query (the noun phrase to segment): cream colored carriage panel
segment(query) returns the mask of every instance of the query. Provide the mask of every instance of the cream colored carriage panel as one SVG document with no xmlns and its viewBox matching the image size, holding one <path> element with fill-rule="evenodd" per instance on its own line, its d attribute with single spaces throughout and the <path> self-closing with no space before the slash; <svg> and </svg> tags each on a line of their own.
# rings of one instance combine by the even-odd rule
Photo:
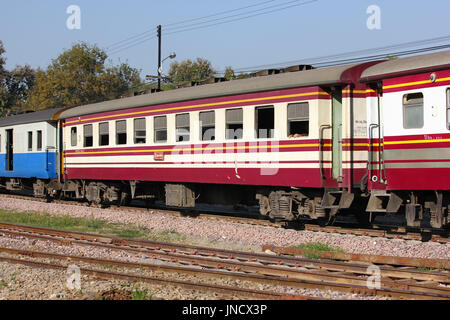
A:
<svg viewBox="0 0 450 320">
<path fill-rule="evenodd" d="M 216 141 L 220 142 L 225 141 L 225 136 L 226 118 L 226 114 L 225 116 L 226 109 L 216 109 L 215 112 L 215 141 Z"/>
<path fill-rule="evenodd" d="M 243 107 L 243 139 L 241 140 L 247 141 L 254 140 L 255 138 L 255 107 L 253 106 L 249 106 L 247 107 Z"/>
<path fill-rule="evenodd" d="M 167 144 L 173 145 L 176 141 L 176 132 L 175 127 L 176 129 L 175 118 L 175 114 L 167 114 L 167 128 L 166 126 L 167 134 Z"/>
<path fill-rule="evenodd" d="M 274 105 L 275 108 L 274 112 L 275 116 L 275 122 L 274 120 L 275 128 L 274 139 L 277 140 L 286 139 L 287 137 L 287 103 L 278 103 Z"/>
</svg>

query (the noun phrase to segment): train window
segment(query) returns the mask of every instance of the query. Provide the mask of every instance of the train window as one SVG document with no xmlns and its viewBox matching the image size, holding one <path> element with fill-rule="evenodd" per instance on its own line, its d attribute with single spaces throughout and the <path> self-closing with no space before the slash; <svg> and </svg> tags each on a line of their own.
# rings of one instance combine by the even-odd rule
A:
<svg viewBox="0 0 450 320">
<path fill-rule="evenodd" d="M 215 140 L 215 112 L 213 111 L 210 111 L 206 112 L 200 112 L 200 138 L 202 141 L 206 141 Z"/>
<path fill-rule="evenodd" d="M 232 109 L 226 110 L 226 139 L 242 139 L 243 137 L 243 110 L 244 109 L 241 108 L 237 109 Z"/>
<path fill-rule="evenodd" d="M 403 127 L 406 129 L 418 128 L 422 128 L 424 124 L 423 97 L 423 93 L 413 93 L 409 94 L 405 94 L 403 97 Z"/>
<path fill-rule="evenodd" d="M 83 125 L 84 143 L 84 147 L 92 147 L 93 145 L 93 124 Z"/>
<path fill-rule="evenodd" d="M 309 136 L 309 106 L 308 102 L 303 102 L 301 103 L 294 103 L 288 104 L 288 138 L 294 138 L 304 136 Z"/>
<path fill-rule="evenodd" d="M 28 151 L 32 151 L 32 143 L 33 137 L 32 139 L 33 134 L 30 130 L 28 133 Z"/>
<path fill-rule="evenodd" d="M 118 120 L 120 121 L 116 121 L 116 144 L 118 145 L 122 145 L 127 143 L 127 131 L 126 120 Z"/>
<path fill-rule="evenodd" d="M 139 119 L 134 119 L 134 143 L 137 144 L 142 144 L 146 143 L 146 119 L 144 118 L 137 118 Z"/>
<path fill-rule="evenodd" d="M 265 106 L 263 107 L 258 107 L 255 109 L 256 123 L 256 134 L 257 138 L 273 138 L 274 134 L 274 106 Z"/>
<path fill-rule="evenodd" d="M 159 117 L 154 117 L 154 136 L 155 142 L 167 142 L 167 117 L 165 116 L 157 116 Z"/>
<path fill-rule="evenodd" d="M 99 123 L 99 146 L 108 146 L 109 144 L 109 123 L 107 122 L 103 122 L 105 123 Z"/>
<path fill-rule="evenodd" d="M 446 96 L 447 116 L 447 127 L 450 131 L 450 88 L 447 88 L 446 92 Z"/>
<path fill-rule="evenodd" d="M 77 144 L 77 129 L 76 127 L 72 127 L 71 130 L 71 146 L 76 146 Z"/>
<path fill-rule="evenodd" d="M 180 114 L 176 115 L 176 141 L 178 142 L 185 141 L 189 141 L 190 139 L 190 117 L 188 113 L 184 113 L 186 114 Z"/>
<path fill-rule="evenodd" d="M 43 131 L 39 130 L 37 132 L 37 149 L 38 151 L 42 150 L 42 132 Z"/>
</svg>

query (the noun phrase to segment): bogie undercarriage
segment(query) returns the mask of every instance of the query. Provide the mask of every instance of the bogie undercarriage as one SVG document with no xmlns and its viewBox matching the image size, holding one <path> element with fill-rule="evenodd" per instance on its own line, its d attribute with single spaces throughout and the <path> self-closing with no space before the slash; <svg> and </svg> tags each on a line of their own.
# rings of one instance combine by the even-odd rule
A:
<svg viewBox="0 0 450 320">
<path fill-rule="evenodd" d="M 39 179 L 12 179 L 3 179 L 1 185 L 4 189 L 14 191 L 25 190 L 32 191 L 35 197 L 54 199 L 60 198 L 86 200 L 91 203 L 99 205 L 125 205 L 134 199 L 144 200 L 149 207 L 157 200 L 164 202 L 166 206 L 182 208 L 194 208 L 197 203 L 202 203 L 218 205 L 249 206 L 257 206 L 261 215 L 277 221 L 296 221 L 304 218 L 317 221 L 322 224 L 332 224 L 335 220 L 337 215 L 353 214 L 360 223 L 370 224 L 374 222 L 376 216 L 391 214 L 402 215 L 408 227 L 422 227 L 441 228 L 449 226 L 450 196 L 450 191 L 373 191 L 366 193 L 356 189 L 351 192 L 340 189 L 261 187 L 227 185 L 193 184 L 135 181 L 105 181 L 69 180 L 61 183 L 54 179 L 47 180 Z"/>
</svg>

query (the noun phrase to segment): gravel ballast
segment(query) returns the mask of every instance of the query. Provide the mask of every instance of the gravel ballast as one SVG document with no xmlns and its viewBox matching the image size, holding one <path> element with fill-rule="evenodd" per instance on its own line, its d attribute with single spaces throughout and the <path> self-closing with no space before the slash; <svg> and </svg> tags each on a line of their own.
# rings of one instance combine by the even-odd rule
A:
<svg viewBox="0 0 450 320">
<path fill-rule="evenodd" d="M 152 299 L 186 299 L 193 300 L 234 298 L 230 296 L 225 297 L 217 293 L 188 290 L 171 286 L 154 285 L 146 283 L 131 284 L 125 281 L 103 280 L 94 279 L 89 276 L 81 274 L 81 290 L 71 290 L 65 285 L 70 274 L 64 271 L 39 268 L 32 268 L 18 264 L 0 262 L 0 299 L 37 300 L 60 300 L 101 299 L 102 292 L 111 291 L 120 292 L 129 288 L 137 287 L 141 290 L 146 289 L 148 293 L 152 295 Z M 200 276 L 153 271 L 142 269 L 135 269 L 125 270 L 113 267 L 115 272 L 125 272 L 140 275 L 187 281 L 214 283 L 227 286 L 268 291 L 326 299 L 379 300 L 385 300 L 385 297 L 345 293 L 327 290 L 293 288 L 260 284 L 247 281 L 235 280 L 224 277 L 207 278 Z M 74 255 L 98 258 L 154 264 L 159 262 L 134 254 L 130 254 L 126 252 L 86 246 L 73 245 L 62 245 L 49 241 L 35 240 L 17 236 L 8 236 L 0 233 L 0 247 L 56 253 L 66 255 Z M 80 263 L 75 264 L 81 268 L 98 269 L 103 267 Z M 31 260 L 41 262 L 50 263 L 52 259 L 40 258 L 34 258 Z M 0 256 L 18 258 L 21 256 L 0 253 Z"/>
<path fill-rule="evenodd" d="M 249 225 L 223 221 L 178 217 L 161 213 L 154 214 L 153 210 L 146 212 L 132 212 L 125 210 L 92 208 L 83 206 L 38 202 L 18 199 L 0 198 L 0 208 L 7 210 L 40 212 L 55 215 L 76 217 L 88 219 L 100 219 L 115 223 L 127 224 L 145 228 L 158 232 L 170 230 L 186 236 L 185 242 L 189 242 L 210 244 L 217 246 L 258 251 L 261 245 L 267 244 L 277 246 L 292 246 L 312 242 L 325 243 L 333 247 L 339 248 L 349 253 L 426 258 L 450 259 L 450 245 L 430 242 L 409 241 L 394 239 L 377 238 L 361 236 L 335 234 L 307 231 L 300 231 L 278 228 Z"/>
<path fill-rule="evenodd" d="M 102 209 L 83 206 L 48 203 L 17 199 L 0 198 L 0 208 L 17 212 L 39 212 L 53 215 L 105 220 L 109 222 L 145 227 L 152 232 L 158 232 L 170 230 L 186 236 L 182 242 L 237 249 L 260 251 L 260 245 L 267 244 L 279 246 L 288 246 L 311 242 L 321 242 L 342 249 L 346 252 L 409 256 L 432 258 L 449 258 L 449 246 L 435 243 L 422 243 L 415 241 L 404 241 L 345 235 L 330 234 L 307 231 L 299 231 L 210 220 L 181 217 L 151 211 L 145 212 L 111 209 Z M 74 292 L 66 288 L 67 273 L 62 271 L 34 268 L 14 264 L 0 263 L 0 299 L 99 299 L 101 293 L 107 291 L 118 292 L 131 286 L 123 281 L 101 281 L 82 275 L 82 290 Z M 0 246 L 4 247 L 107 259 L 114 259 L 145 263 L 158 263 L 157 261 L 120 251 L 77 245 L 63 245 L 49 241 L 27 239 L 23 237 L 9 236 L 0 233 Z M 226 285 L 238 285 L 242 287 L 329 299 L 384 299 L 386 298 L 311 289 L 304 289 L 232 282 L 228 279 L 213 279 L 215 283 Z M 212 293 L 203 293 L 175 288 L 168 289 L 148 284 L 138 284 L 158 299 L 216 299 L 221 297 Z M 166 274 L 162 276 L 188 281 L 196 278 L 183 275 Z M 150 270 L 145 275 L 154 275 Z"/>
</svg>

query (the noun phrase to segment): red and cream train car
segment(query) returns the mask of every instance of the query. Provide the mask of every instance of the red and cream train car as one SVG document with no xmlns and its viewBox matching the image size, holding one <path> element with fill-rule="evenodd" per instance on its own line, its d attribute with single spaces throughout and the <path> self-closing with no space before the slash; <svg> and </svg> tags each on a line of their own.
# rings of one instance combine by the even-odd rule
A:
<svg viewBox="0 0 450 320">
<path fill-rule="evenodd" d="M 441 227 L 448 223 L 449 157 L 449 73 L 450 51 L 389 61 L 379 61 L 271 75 L 191 87 L 70 108 L 58 115 L 62 124 L 61 183 L 49 193 L 61 192 L 67 196 L 84 197 L 93 202 L 121 202 L 136 198 L 164 200 L 169 206 L 192 207 L 198 202 L 221 204 L 259 204 L 261 213 L 276 219 L 292 220 L 302 216 L 332 221 L 337 213 L 357 208 L 361 218 L 373 218 L 374 214 L 404 211 L 409 226 L 418 226 L 429 214 L 432 227 Z"/>
<path fill-rule="evenodd" d="M 362 73 L 361 82 L 366 83 L 371 93 L 367 103 L 371 114 L 370 119 L 372 134 L 371 144 L 373 153 L 370 167 L 369 184 L 371 195 L 367 211 L 372 212 L 397 212 L 404 209 L 408 226 L 420 226 L 422 221 L 429 220 L 431 226 L 439 228 L 449 223 L 448 212 L 450 208 L 450 61 L 450 51 L 435 53 L 387 61 L 368 68 Z"/>
<path fill-rule="evenodd" d="M 351 207 L 354 198 L 353 185 L 358 185 L 365 172 L 367 151 L 353 149 L 351 142 L 355 138 L 366 140 L 365 87 L 357 82 L 362 70 L 379 62 L 366 63 L 287 73 L 186 88 L 71 108 L 61 113 L 58 119 L 63 120 L 63 164 L 64 192 L 86 197 L 90 201 L 122 201 L 127 198 L 164 199 L 169 206 L 192 207 L 196 201 L 219 203 L 251 203 L 259 199 L 261 213 L 280 219 L 291 219 L 303 215 L 315 218 L 330 218 L 340 209 Z M 351 164 L 358 159 L 358 165 Z"/>
</svg>

